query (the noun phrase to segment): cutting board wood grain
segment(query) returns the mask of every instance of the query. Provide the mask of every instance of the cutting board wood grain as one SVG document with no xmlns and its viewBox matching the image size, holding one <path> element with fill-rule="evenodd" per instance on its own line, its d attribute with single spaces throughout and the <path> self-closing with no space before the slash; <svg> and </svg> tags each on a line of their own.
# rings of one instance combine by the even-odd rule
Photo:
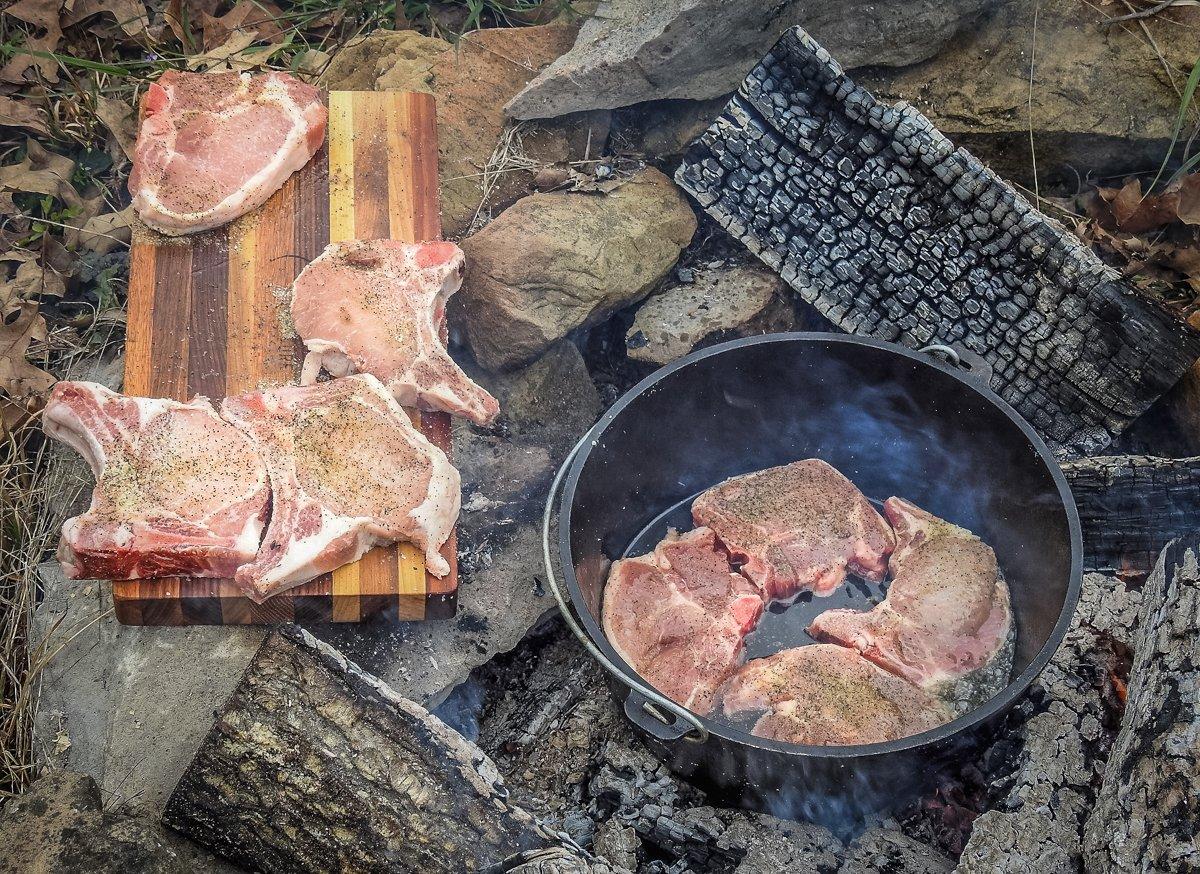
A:
<svg viewBox="0 0 1200 874">
<path fill-rule="evenodd" d="M 334 240 L 391 238 L 412 242 L 440 238 L 435 110 L 432 95 L 415 93 L 331 92 L 327 141 L 315 157 L 260 209 L 226 227 L 195 236 L 172 240 L 139 228 L 132 245 L 124 390 L 129 394 L 187 399 L 200 393 L 216 401 L 227 395 L 297 380 L 304 349 L 291 331 L 286 291 L 300 270 Z M 357 562 L 256 605 L 229 580 L 173 579 L 112 582 L 115 612 L 121 623 L 139 625 L 237 624 L 292 622 L 356 622 L 381 613 L 402 621 L 454 616 L 457 593 L 456 543 L 453 536 L 442 550 L 452 569 L 442 580 L 426 573 L 422 553 L 408 544 L 376 548 Z M 450 422 L 446 414 L 409 411 L 412 420 L 433 443 L 450 452 Z"/>
</svg>

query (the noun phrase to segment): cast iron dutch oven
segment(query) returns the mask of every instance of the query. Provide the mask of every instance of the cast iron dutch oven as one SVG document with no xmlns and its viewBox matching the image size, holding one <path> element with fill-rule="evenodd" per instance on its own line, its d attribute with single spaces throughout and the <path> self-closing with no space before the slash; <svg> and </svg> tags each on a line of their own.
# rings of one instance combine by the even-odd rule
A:
<svg viewBox="0 0 1200 874">
<path fill-rule="evenodd" d="M 1031 427 L 950 349 L 951 363 L 886 342 L 841 335 L 792 332 L 733 341 L 694 353 L 652 374 L 623 396 L 580 442 L 555 479 L 544 520 L 546 571 L 569 625 L 609 673 L 627 715 L 659 760 L 721 802 L 840 826 L 873 812 L 893 810 L 924 790 L 947 764 L 979 746 L 1045 666 L 1068 630 L 1080 587 L 1082 550 L 1079 520 L 1069 488 L 1053 456 Z M 946 725 L 899 741 L 855 746 L 808 746 L 761 739 L 727 723 L 692 714 L 647 687 L 607 642 L 600 625 L 600 604 L 608 571 L 614 559 L 649 552 L 670 527 L 691 528 L 689 505 L 695 494 L 731 476 L 809 457 L 822 458 L 843 472 L 874 501 L 897 495 L 975 532 L 994 548 L 1011 590 L 1016 636 L 1012 680 L 998 695 Z M 835 598 L 803 600 L 783 611 L 771 610 L 747 644 L 751 658 L 812 641 L 802 630 L 815 613 L 833 606 L 868 607 L 850 583 Z M 551 535 L 555 496 L 561 486 L 557 540 L 566 594 L 555 579 Z"/>
</svg>

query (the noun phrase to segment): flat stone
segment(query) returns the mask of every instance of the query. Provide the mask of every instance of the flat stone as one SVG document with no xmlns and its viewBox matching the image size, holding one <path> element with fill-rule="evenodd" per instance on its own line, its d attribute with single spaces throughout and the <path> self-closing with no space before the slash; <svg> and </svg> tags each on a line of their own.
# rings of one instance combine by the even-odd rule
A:
<svg viewBox="0 0 1200 874">
<path fill-rule="evenodd" d="M 521 199 L 478 233 L 463 241 L 468 267 L 462 290 L 453 301 L 474 356 L 483 366 L 493 370 L 508 369 L 527 361 L 573 330 L 597 324 L 616 311 L 647 296 L 665 276 L 695 232 L 696 217 L 680 191 L 663 173 L 647 167 L 608 194 L 557 192 L 537 194 Z"/>
<path fill-rule="evenodd" d="M 698 348 L 737 337 L 791 330 L 797 320 L 786 285 L 776 274 L 754 265 L 696 270 L 692 283 L 675 285 L 651 296 L 640 307 L 626 335 L 628 354 L 632 359 L 658 365 L 666 364 Z"/>
<path fill-rule="evenodd" d="M 49 649 L 66 644 L 44 669 L 37 718 L 39 735 L 46 740 L 48 760 L 56 766 L 80 770 L 94 777 L 111 803 L 133 800 L 157 814 L 212 724 L 212 713 L 223 705 L 264 636 L 263 629 L 248 627 L 137 627 L 120 625 L 111 614 L 111 586 L 102 582 L 65 580 L 57 563 L 48 563 L 39 568 L 45 597 L 34 613 L 34 635 L 39 641 L 49 635 Z"/>
<path fill-rule="evenodd" d="M 37 780 L 26 794 L 8 803 L 0 822 L 0 874 L 79 874 L 201 874 L 213 872 L 233 874 L 237 870 L 164 828 L 152 817 L 136 809 L 120 809 L 103 812 L 100 789 L 90 775 L 67 771 L 51 771 Z"/>
<path fill-rule="evenodd" d="M 503 105 L 529 82 L 534 75 L 572 46 L 578 27 L 566 24 L 549 24 L 540 26 L 484 29 L 464 35 L 455 45 L 408 31 L 377 31 L 336 54 L 321 82 L 334 90 L 413 90 L 437 95 L 440 189 L 444 236 L 457 239 L 530 190 L 536 168 L 602 154 L 610 122 L 607 112 L 588 113 L 550 123 L 524 126 L 507 136 Z"/>
<path fill-rule="evenodd" d="M 1077 178 L 1068 165 L 1082 174 L 1111 175 L 1158 166 L 1166 151 L 1180 99 L 1167 77 L 1161 60 L 1136 23 L 1105 27 L 1102 20 L 1127 10 L 1098 8 L 1071 0 L 1039 0 L 1034 81 L 1029 87 L 1034 0 L 1000 3 L 977 26 L 965 29 L 931 60 L 902 70 L 871 69 L 859 72 L 857 81 L 881 98 L 908 100 L 926 114 L 945 135 L 976 154 L 1000 174 L 1032 186 L 1031 125 L 1040 183 L 1060 177 L 1074 185 Z M 1164 15 L 1144 19 L 1167 63 L 1177 70 L 1190 70 L 1196 59 L 1196 41 L 1179 37 L 1200 27 L 1200 10 L 1180 7 Z M 1176 84 L 1181 88 L 1185 74 L 1176 74 Z"/>
<path fill-rule="evenodd" d="M 505 107 L 513 117 L 523 119 L 555 117 L 579 111 L 626 106 L 645 101 L 671 98 L 704 99 L 730 93 L 786 28 L 802 24 L 847 68 L 871 64 L 902 65 L 931 57 L 957 29 L 974 18 L 991 0 L 948 0 L 939 4 L 906 0 L 823 0 L 744 0 L 735 4 L 719 0 L 613 0 L 600 4 L 595 16 L 584 22 L 573 49 L 543 71 Z"/>
</svg>

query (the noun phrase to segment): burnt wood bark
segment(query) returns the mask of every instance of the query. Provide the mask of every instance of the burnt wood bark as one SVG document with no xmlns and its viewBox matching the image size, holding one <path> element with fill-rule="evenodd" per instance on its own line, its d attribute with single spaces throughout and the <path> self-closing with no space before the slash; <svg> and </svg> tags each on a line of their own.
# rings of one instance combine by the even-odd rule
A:
<svg viewBox="0 0 1200 874">
<path fill-rule="evenodd" d="M 1200 529 L 1200 458 L 1173 459 L 1144 456 L 1112 456 L 1082 459 L 1064 463 L 1063 468 L 1078 507 L 1083 534 L 1085 567 L 1093 570 L 1148 574 L 1168 541 Z"/>
<path fill-rule="evenodd" d="M 1074 621 L 1060 649 L 1011 714 L 982 761 L 994 789 L 989 810 L 977 818 L 956 870 L 962 874 L 1026 874 L 1031 871 L 1062 872 L 1083 870 L 1083 827 L 1096 795 L 1121 712 L 1120 684 L 1127 668 L 1129 650 L 1134 641 L 1142 592 L 1115 577 L 1087 574 Z"/>
<path fill-rule="evenodd" d="M 787 32 L 748 77 L 716 122 L 690 147 L 676 177 L 708 213 L 793 286 L 799 295 L 842 329 L 911 346 L 941 343 L 971 350 L 991 366 L 990 386 L 1022 413 L 1049 442 L 1068 453 L 1098 452 L 1173 385 L 1200 355 L 1200 334 L 1138 294 L 1060 225 L 1044 215 L 965 150 L 957 148 L 912 106 L 883 104 L 849 78 L 824 50 L 799 28 Z"/>
<path fill-rule="evenodd" d="M 1193 535 L 1173 542 L 1163 553 L 1145 587 L 1124 718 L 1106 767 L 1097 800 L 1086 822 L 1085 857 L 1089 871 L 1200 871 L 1200 626 L 1200 537 Z"/>
<path fill-rule="evenodd" d="M 548 829 L 527 811 L 511 803 L 496 766 L 479 748 L 303 630 L 289 628 L 267 638 L 168 802 L 163 822 L 236 863 L 261 871 L 462 872 L 503 869 L 509 859 L 524 851 L 550 848 L 588 860 L 569 839 Z"/>
</svg>

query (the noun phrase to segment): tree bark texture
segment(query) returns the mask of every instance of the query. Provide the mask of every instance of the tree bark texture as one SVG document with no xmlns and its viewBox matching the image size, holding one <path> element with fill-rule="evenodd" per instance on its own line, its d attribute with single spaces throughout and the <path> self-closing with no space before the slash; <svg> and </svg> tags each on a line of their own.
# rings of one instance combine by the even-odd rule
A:
<svg viewBox="0 0 1200 874">
<path fill-rule="evenodd" d="M 522 851 L 551 848 L 586 858 L 566 837 L 551 831 L 521 807 L 511 804 L 496 767 L 479 748 L 303 630 L 288 628 L 267 638 L 168 802 L 164 822 L 225 857 L 248 868 L 270 872 L 464 872 L 499 869 Z"/>
<path fill-rule="evenodd" d="M 1088 818 L 1085 839 L 1085 859 L 1091 871 L 1200 871 L 1200 538 L 1192 537 L 1175 541 L 1165 550 L 1145 586 L 1126 709 L 1093 809 Z"/>
</svg>

